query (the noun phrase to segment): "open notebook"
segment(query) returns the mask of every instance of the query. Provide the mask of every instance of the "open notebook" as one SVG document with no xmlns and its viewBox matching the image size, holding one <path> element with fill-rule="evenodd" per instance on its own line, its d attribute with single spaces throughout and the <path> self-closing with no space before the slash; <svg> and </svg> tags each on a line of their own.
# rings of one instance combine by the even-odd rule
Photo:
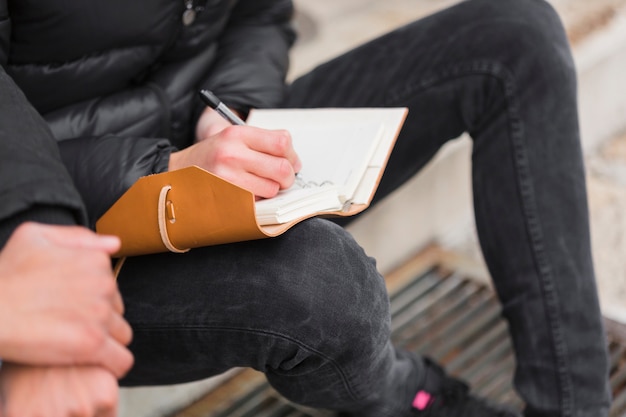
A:
<svg viewBox="0 0 626 417">
<path fill-rule="evenodd" d="M 130 256 L 168 251 L 182 253 L 191 248 L 279 236 L 301 220 L 318 215 L 337 216 L 350 216 L 364 210 L 370 203 L 407 112 L 404 108 L 333 109 L 253 110 L 248 119 L 248 124 L 273 129 L 286 129 L 291 132 L 295 148 L 304 164 L 295 186 L 281 192 L 274 198 L 257 201 L 252 193 L 197 166 L 142 177 L 120 197 L 96 223 L 98 233 L 118 235 L 123 243 L 117 256 Z"/>
<path fill-rule="evenodd" d="M 284 223 L 315 213 L 346 211 L 354 204 L 368 204 L 375 190 L 386 161 L 393 146 L 399 128 L 407 111 L 402 108 L 375 108 L 341 109 L 322 109 L 256 110 L 251 113 L 247 124 L 270 129 L 285 129 L 290 131 L 295 149 L 301 159 L 303 165 L 292 188 L 282 191 L 274 198 L 261 200 L 256 203 L 256 218 L 260 225 Z"/>
</svg>

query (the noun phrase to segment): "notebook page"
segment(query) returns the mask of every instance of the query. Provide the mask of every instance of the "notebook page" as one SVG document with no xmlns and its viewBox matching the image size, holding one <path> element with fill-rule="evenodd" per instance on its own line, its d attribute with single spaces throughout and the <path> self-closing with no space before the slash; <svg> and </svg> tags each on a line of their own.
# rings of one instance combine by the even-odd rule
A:
<svg viewBox="0 0 626 417">
<path fill-rule="evenodd" d="M 351 199 L 376 149 L 381 132 L 382 126 L 376 123 L 365 123 L 367 124 L 355 125 L 340 124 L 329 126 L 301 126 L 290 129 L 294 147 L 302 162 L 302 168 L 299 174 L 303 180 L 313 186 L 328 184 L 336 185 L 342 202 Z"/>
</svg>

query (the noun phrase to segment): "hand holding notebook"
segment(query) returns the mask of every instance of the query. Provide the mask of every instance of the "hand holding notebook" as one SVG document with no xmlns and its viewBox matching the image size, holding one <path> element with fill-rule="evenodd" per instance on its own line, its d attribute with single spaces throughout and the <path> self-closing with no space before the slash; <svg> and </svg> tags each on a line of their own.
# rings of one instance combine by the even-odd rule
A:
<svg viewBox="0 0 626 417">
<path fill-rule="evenodd" d="M 291 132 L 294 147 L 302 161 L 301 180 L 272 198 L 256 201 L 253 194 L 201 168 L 191 167 L 141 178 L 104 214 L 97 224 L 97 232 L 118 235 L 122 241 L 122 248 L 117 255 L 134 255 L 167 251 L 181 252 L 190 248 L 277 236 L 304 219 L 319 215 L 349 216 L 364 210 L 370 203 L 407 112 L 405 108 L 370 108 L 348 109 L 331 108 L 327 109 L 279 109 L 253 110 L 248 119 L 248 125 L 271 129 L 285 129 Z"/>
</svg>

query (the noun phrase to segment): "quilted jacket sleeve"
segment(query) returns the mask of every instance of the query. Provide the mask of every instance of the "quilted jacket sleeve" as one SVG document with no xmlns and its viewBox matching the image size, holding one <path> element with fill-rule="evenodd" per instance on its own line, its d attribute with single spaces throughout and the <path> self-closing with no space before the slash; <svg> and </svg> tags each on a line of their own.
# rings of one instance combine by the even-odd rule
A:
<svg viewBox="0 0 626 417">
<path fill-rule="evenodd" d="M 124 137 L 111 135 L 99 137 L 71 139 L 59 142 L 62 158 L 72 177 L 78 190 L 83 197 L 89 218 L 89 226 L 94 228 L 96 222 L 116 200 L 142 176 L 167 171 L 170 153 L 173 149 L 168 140 L 164 139 Z"/>
<path fill-rule="evenodd" d="M 245 112 L 251 108 L 276 107 L 281 103 L 285 92 L 285 78 L 288 67 L 288 52 L 296 36 L 290 24 L 293 12 L 292 2 L 288 0 L 240 0 L 233 11 L 229 24 L 219 41 L 218 59 L 205 85 L 210 88 L 226 103 L 236 109 Z"/>
<path fill-rule="evenodd" d="M 62 224 L 75 223 L 86 224 L 86 218 L 81 199 L 60 157 L 58 146 L 46 123 L 30 104 L 13 81 L 0 65 L 0 197 L 2 201 L 0 205 L 0 248 L 18 222 L 29 220 L 36 220 Z M 50 215 L 53 211 L 55 219 Z"/>
</svg>

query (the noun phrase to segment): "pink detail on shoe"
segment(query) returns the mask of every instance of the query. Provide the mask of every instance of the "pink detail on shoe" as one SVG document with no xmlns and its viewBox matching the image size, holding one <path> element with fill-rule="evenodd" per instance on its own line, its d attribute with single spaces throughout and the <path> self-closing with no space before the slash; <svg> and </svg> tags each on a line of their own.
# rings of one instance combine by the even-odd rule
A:
<svg viewBox="0 0 626 417">
<path fill-rule="evenodd" d="M 412 404 L 415 409 L 420 410 L 424 410 L 432 403 L 433 399 L 433 398 L 430 393 L 429 393 L 425 391 L 419 391 L 416 395 L 414 399 Z"/>
</svg>

